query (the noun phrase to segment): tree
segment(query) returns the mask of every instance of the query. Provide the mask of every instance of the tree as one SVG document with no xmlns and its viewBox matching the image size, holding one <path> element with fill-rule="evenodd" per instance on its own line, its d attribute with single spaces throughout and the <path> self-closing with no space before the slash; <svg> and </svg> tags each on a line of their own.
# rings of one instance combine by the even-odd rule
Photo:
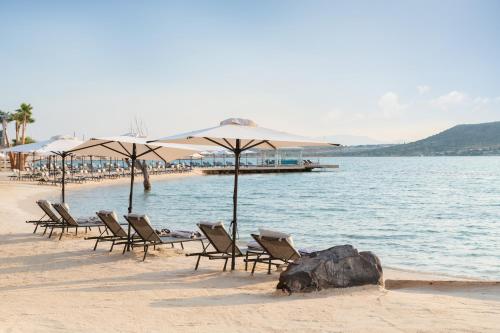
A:
<svg viewBox="0 0 500 333">
<path fill-rule="evenodd" d="M 0 121 L 2 124 L 2 132 L 3 140 L 4 144 L 8 147 L 10 147 L 10 144 L 8 136 L 7 129 L 8 124 L 11 120 L 11 113 L 2 111 L 0 109 Z"/>
<path fill-rule="evenodd" d="M 18 114 L 17 118 L 20 122 L 20 124 L 22 128 L 22 137 L 21 144 L 25 144 L 26 134 L 26 127 L 28 123 L 32 123 L 36 120 L 32 117 L 32 113 L 33 107 L 30 105 L 32 104 L 22 103 L 19 108 L 20 109 L 16 110 L 16 114 Z M 16 136 L 16 142 L 18 142 L 18 136 Z M 17 132 L 18 134 L 18 129 Z"/>
<path fill-rule="evenodd" d="M 20 140 L 19 139 L 20 130 L 22 122 L 22 118 L 20 113 L 16 111 L 17 112 L 11 113 L 10 112 L 10 116 L 9 121 L 14 122 L 15 128 L 15 140 L 12 140 L 16 143 L 13 145 L 15 145 L 19 144 Z"/>
<path fill-rule="evenodd" d="M 4 140 L 4 144 L 8 147 L 10 147 L 10 141 L 8 135 L 7 126 L 8 128 L 8 123 L 12 121 L 12 113 L 3 111 L 0 111 L 0 120 L 2 124 L 2 133 Z M 15 158 L 13 153 L 9 151 L 9 158 L 11 167 L 15 166 Z"/>
</svg>

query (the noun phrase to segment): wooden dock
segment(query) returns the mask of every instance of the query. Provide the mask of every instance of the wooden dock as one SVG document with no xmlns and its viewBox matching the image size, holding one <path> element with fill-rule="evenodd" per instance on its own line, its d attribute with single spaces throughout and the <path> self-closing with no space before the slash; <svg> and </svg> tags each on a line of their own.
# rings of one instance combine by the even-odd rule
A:
<svg viewBox="0 0 500 333">
<path fill-rule="evenodd" d="M 302 172 L 309 172 L 315 169 L 334 169 L 339 167 L 338 165 L 328 164 L 324 164 L 310 163 L 312 164 L 294 165 L 263 166 L 240 166 L 240 174 L 268 173 L 279 173 Z M 203 173 L 209 175 L 234 174 L 234 166 L 227 166 L 225 167 L 219 167 L 199 168 Z"/>
</svg>

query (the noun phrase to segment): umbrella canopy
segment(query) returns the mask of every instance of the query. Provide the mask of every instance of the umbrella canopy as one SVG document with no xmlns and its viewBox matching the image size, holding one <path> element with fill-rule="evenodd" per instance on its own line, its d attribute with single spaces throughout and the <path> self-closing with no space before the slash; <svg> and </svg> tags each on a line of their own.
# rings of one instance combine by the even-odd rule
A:
<svg viewBox="0 0 500 333">
<path fill-rule="evenodd" d="M 83 141 L 71 136 L 58 135 L 46 140 L 41 141 L 29 144 L 15 146 L 2 150 L 2 152 L 9 152 L 42 155 L 46 156 L 51 155 L 60 155 L 64 152 L 66 152 L 83 143 Z"/>
<path fill-rule="evenodd" d="M 273 149 L 285 147 L 323 146 L 336 145 L 328 142 L 261 127 L 251 120 L 236 118 L 231 118 L 221 122 L 219 126 L 204 129 L 161 138 L 154 141 L 178 143 L 204 145 L 213 145 L 222 147 L 234 152 L 236 148 L 237 141 L 239 141 L 241 150 L 245 150 L 258 146 L 262 149 Z"/>
<path fill-rule="evenodd" d="M 169 162 L 184 157 L 189 156 L 199 151 L 197 147 L 186 145 L 177 144 L 147 143 L 148 139 L 134 134 L 125 134 L 125 135 L 109 137 L 93 138 L 71 149 L 71 153 L 75 155 L 91 155 L 115 158 L 132 158 L 135 153 L 135 159 L 160 161 Z"/>
<path fill-rule="evenodd" d="M 200 151 L 198 148 L 187 145 L 157 143 L 153 144 L 147 143 L 148 139 L 132 133 L 124 135 L 111 137 L 95 138 L 91 139 L 72 149 L 71 152 L 76 155 L 92 155 L 116 158 L 127 158 L 131 160 L 131 176 L 128 213 L 132 212 L 134 180 L 135 160 L 149 160 L 169 162 L 184 157 L 186 157 L 196 152 Z M 128 242 L 127 249 L 130 249 L 130 223 L 128 229 Z"/>
<path fill-rule="evenodd" d="M 161 138 L 153 142 L 163 142 L 220 146 L 234 153 L 235 163 L 233 203 L 233 210 L 232 233 L 233 238 L 232 251 L 231 270 L 235 269 L 236 236 L 237 234 L 237 206 L 238 178 L 241 153 L 252 148 L 257 147 L 261 149 L 274 149 L 288 147 L 323 146 L 338 146 L 338 144 L 334 144 L 319 140 L 309 138 L 284 132 L 261 127 L 251 120 L 238 118 L 231 118 L 221 122 L 219 126 L 204 129 Z"/>
</svg>

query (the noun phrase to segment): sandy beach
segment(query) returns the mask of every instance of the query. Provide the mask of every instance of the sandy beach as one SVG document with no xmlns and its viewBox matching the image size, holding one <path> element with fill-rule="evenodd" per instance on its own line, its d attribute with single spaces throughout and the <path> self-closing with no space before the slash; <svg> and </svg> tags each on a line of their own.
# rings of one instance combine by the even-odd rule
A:
<svg viewBox="0 0 500 333">
<path fill-rule="evenodd" d="M 107 244 L 92 252 L 93 242 L 84 240 L 84 235 L 64 237 L 61 241 L 32 233 L 32 226 L 25 223 L 25 219 L 41 217 L 34 200 L 56 195 L 60 188 L 0 181 L 0 332 L 274 332 L 497 332 L 500 328 L 500 284 L 495 282 L 462 279 L 436 275 L 385 269 L 386 288 L 374 286 L 322 291 L 318 293 L 285 295 L 275 290 L 279 272 L 268 275 L 262 269 L 252 276 L 239 265 L 240 270 L 233 273 L 221 273 L 221 263 L 204 260 L 198 271 L 194 271 L 195 258 L 186 256 L 178 249 L 163 248 L 152 253 L 144 263 L 140 250 L 122 255 L 120 250 L 109 253 Z M 105 186 L 104 182 L 83 186 Z M 196 251 L 196 247 L 191 246 L 185 251 Z"/>
</svg>

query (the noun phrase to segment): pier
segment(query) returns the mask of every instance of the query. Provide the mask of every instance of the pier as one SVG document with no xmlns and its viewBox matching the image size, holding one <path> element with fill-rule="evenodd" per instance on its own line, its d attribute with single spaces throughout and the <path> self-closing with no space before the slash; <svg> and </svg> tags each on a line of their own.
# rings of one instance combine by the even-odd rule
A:
<svg viewBox="0 0 500 333">
<path fill-rule="evenodd" d="M 333 164 L 307 163 L 309 164 L 293 165 L 277 165 L 273 166 L 259 165 L 250 165 L 246 166 L 242 165 L 238 173 L 243 174 L 268 173 L 279 173 L 302 172 L 308 172 L 312 171 L 316 169 L 335 169 L 340 166 Z M 219 167 L 215 167 L 199 168 L 204 174 L 209 175 L 234 174 L 234 166 L 221 166 Z"/>
</svg>

